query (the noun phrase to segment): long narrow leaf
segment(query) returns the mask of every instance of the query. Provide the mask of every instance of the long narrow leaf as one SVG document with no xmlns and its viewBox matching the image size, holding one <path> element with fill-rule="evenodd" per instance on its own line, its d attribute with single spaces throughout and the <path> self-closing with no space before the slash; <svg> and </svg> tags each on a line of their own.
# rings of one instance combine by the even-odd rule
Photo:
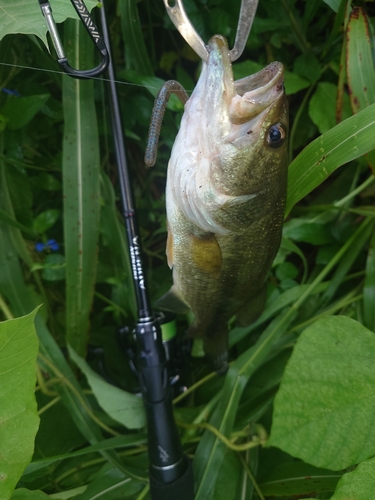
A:
<svg viewBox="0 0 375 500">
<path fill-rule="evenodd" d="M 99 142 L 95 107 L 93 82 L 64 77 L 63 84 L 64 132 L 63 153 L 64 228 L 66 267 L 66 323 L 67 341 L 79 355 L 85 357 L 85 353 L 89 327 L 89 315 L 93 297 L 97 263 L 97 249 L 99 233 L 100 199 L 100 169 Z M 80 68 L 93 64 L 93 44 L 80 22 L 68 20 L 66 24 L 65 39 L 68 60 L 72 66 Z"/>
<path fill-rule="evenodd" d="M 375 103 L 342 122 L 313 141 L 294 159 L 289 168 L 287 208 L 285 212 L 286 216 L 295 204 L 324 181 L 339 167 L 367 153 L 375 148 L 375 136 L 374 132 L 375 122 Z"/>
</svg>

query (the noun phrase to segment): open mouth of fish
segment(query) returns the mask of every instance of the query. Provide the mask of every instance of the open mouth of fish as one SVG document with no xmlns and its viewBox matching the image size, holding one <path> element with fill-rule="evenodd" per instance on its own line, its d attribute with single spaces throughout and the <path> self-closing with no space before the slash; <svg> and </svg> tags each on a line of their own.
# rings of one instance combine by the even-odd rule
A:
<svg viewBox="0 0 375 500">
<path fill-rule="evenodd" d="M 208 113 L 212 116 L 219 111 L 218 107 L 221 103 L 219 125 L 224 125 L 226 119 L 233 125 L 240 125 L 247 124 L 253 132 L 251 125 L 261 125 L 261 115 L 268 109 L 275 106 L 276 102 L 284 98 L 284 89 L 283 85 L 284 73 L 283 65 L 278 62 L 273 62 L 259 72 L 239 80 L 234 81 L 227 40 L 221 35 L 214 35 L 208 43 L 209 56 L 202 72 L 207 72 L 206 78 L 202 74 L 200 79 L 203 83 L 205 96 L 205 106 Z M 241 129 L 236 129 L 231 131 L 241 136 Z M 231 133 L 227 140 L 232 141 Z M 217 93 L 222 93 L 221 99 Z"/>
</svg>

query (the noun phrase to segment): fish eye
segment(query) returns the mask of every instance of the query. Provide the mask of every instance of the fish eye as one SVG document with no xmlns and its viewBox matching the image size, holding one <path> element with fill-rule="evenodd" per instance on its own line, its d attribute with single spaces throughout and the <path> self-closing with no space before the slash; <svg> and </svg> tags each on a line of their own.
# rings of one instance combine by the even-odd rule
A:
<svg viewBox="0 0 375 500">
<path fill-rule="evenodd" d="M 278 148 L 285 142 L 286 136 L 286 132 L 284 126 L 279 123 L 278 123 L 271 126 L 268 131 L 267 138 L 266 140 L 268 145 L 272 148 Z"/>
</svg>

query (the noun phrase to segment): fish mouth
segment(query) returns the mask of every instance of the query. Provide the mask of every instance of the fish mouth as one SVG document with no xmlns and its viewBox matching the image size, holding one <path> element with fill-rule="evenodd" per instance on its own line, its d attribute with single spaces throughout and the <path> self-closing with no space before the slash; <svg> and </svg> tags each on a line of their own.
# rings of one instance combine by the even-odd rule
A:
<svg viewBox="0 0 375 500">
<path fill-rule="evenodd" d="M 258 72 L 242 79 L 234 81 L 228 46 L 226 39 L 220 35 L 215 35 L 209 42 L 208 46 L 210 55 L 208 64 L 217 65 L 221 65 L 222 74 L 225 91 L 229 119 L 232 124 L 237 125 L 245 123 L 258 116 L 265 110 L 284 97 L 284 69 L 282 64 L 278 62 L 273 62 Z"/>
</svg>

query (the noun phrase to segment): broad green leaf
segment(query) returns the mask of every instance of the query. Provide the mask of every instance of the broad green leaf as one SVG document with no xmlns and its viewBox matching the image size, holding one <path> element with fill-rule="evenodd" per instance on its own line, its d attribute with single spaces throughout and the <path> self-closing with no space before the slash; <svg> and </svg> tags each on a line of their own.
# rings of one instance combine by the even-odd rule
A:
<svg viewBox="0 0 375 500">
<path fill-rule="evenodd" d="M 293 461 L 295 462 L 285 462 L 276 467 L 259 485 L 263 495 L 267 496 L 284 497 L 294 495 L 298 495 L 315 494 L 323 492 L 333 492 L 342 475 L 325 469 L 320 469 L 306 463 Z"/>
<path fill-rule="evenodd" d="M 285 70 L 284 75 L 284 79 L 285 91 L 287 95 L 291 95 L 296 93 L 310 86 L 310 82 L 306 79 L 302 77 L 297 74 Z"/>
<path fill-rule="evenodd" d="M 54 226 L 58 219 L 60 215 L 60 210 L 56 209 L 50 209 L 41 213 L 35 218 L 33 226 L 35 230 L 40 234 L 44 234 L 49 229 Z"/>
<path fill-rule="evenodd" d="M 35 370 L 38 351 L 38 342 L 35 330 L 34 321 L 37 310 L 25 316 L 0 323 L 0 469 L 1 473 L 0 490 L 0 499 L 9 499 L 25 468 L 32 458 L 34 447 L 34 440 L 39 424 L 35 394 L 36 374 Z"/>
<path fill-rule="evenodd" d="M 46 23 L 38 2 L 18 0 L 2 0 L 0 12 L 0 39 L 9 34 L 15 34 L 19 33 L 26 34 L 34 34 L 40 37 L 47 46 L 46 34 L 47 30 Z M 54 18 L 57 23 L 64 21 L 68 17 L 73 17 L 77 18 L 77 15 L 69 0 L 53 0 L 51 3 Z M 85 0 L 86 7 L 91 10 L 97 3 L 97 0 Z"/>
<path fill-rule="evenodd" d="M 305 78 L 313 84 L 319 79 L 322 72 L 322 68 L 321 64 L 314 54 L 310 50 L 308 53 L 302 54 L 295 59 L 294 64 L 294 72 L 301 76 L 301 77 Z"/>
<path fill-rule="evenodd" d="M 350 472 L 343 475 L 338 484 L 333 496 L 332 495 L 331 500 L 369 500 L 373 497 L 375 489 L 375 458 L 361 463 L 353 472 Z"/>
<path fill-rule="evenodd" d="M 50 254 L 46 256 L 44 263 L 42 267 L 42 276 L 44 280 L 51 281 L 56 281 L 63 280 L 66 275 L 66 266 L 65 257 L 60 254 Z"/>
<path fill-rule="evenodd" d="M 300 217 L 291 219 L 284 224 L 283 231 L 283 236 L 295 241 L 299 241 L 309 243 L 316 245 L 323 245 L 335 241 L 331 231 L 330 226 L 325 223 L 315 221 L 310 218 L 304 218 Z"/>
<path fill-rule="evenodd" d="M 72 348 L 68 347 L 71 358 L 74 362 L 81 370 L 85 375 L 90 386 L 99 404 L 113 419 L 130 429 L 139 429 L 145 426 L 146 422 L 143 403 L 142 399 L 134 395 L 112 385 L 107 382 L 90 368 L 86 361 L 77 355 Z"/>
<path fill-rule="evenodd" d="M 11 498 L 11 500 L 49 500 L 50 496 L 46 494 L 39 490 L 37 490 L 33 491 L 25 488 L 21 488 L 16 490 L 15 490 Z"/>
<path fill-rule="evenodd" d="M 333 128 L 336 124 L 336 106 L 337 86 L 328 82 L 320 82 L 317 87 L 309 102 L 309 116 L 318 129 L 321 134 Z M 345 119 L 352 115 L 351 114 L 349 100 L 345 93 L 343 103 L 343 113 L 342 118 Z"/>
<path fill-rule="evenodd" d="M 22 97 L 9 97 L 4 105 L 0 110 L 0 113 L 7 117 L 7 126 L 12 130 L 18 130 L 24 127 L 31 121 L 44 105 L 46 103 L 50 96 L 49 94 L 42 94 L 40 95 Z"/>
<path fill-rule="evenodd" d="M 294 159 L 289 167 L 288 182 L 288 192 L 287 205 L 285 213 L 287 215 L 295 204 L 325 180 L 340 166 L 361 156 L 375 148 L 375 136 L 373 132 L 375 125 L 375 103 L 355 115 L 345 120 L 313 141 Z"/>
<path fill-rule="evenodd" d="M 367 459 L 375 454 L 375 439 L 372 435 L 372 425 L 375 415 L 374 403 L 375 395 L 375 373 L 373 369 L 375 354 L 375 335 L 355 320 L 345 316 L 322 317 L 301 334 L 284 374 L 280 389 L 275 399 L 272 429 L 268 445 L 278 447 L 290 454 L 316 466 L 336 470 L 340 470 Z"/>
<path fill-rule="evenodd" d="M 89 316 L 93 297 L 97 263 L 97 249 L 99 234 L 100 204 L 100 167 L 99 140 L 96 115 L 93 82 L 65 77 L 63 83 L 64 132 L 63 151 L 64 229 L 66 268 L 66 323 L 67 341 L 79 355 L 85 356 L 89 325 Z M 82 25 L 79 21 L 70 20 L 66 22 L 64 39 L 67 46 L 67 57 L 73 67 L 85 69 L 93 64 L 93 46 Z"/>
<path fill-rule="evenodd" d="M 57 178 L 52 175 L 47 173 L 48 172 L 44 172 L 36 176 L 35 179 L 32 179 L 34 185 L 39 188 L 43 189 L 47 191 L 60 191 L 61 189 L 61 183 Z"/>
</svg>

